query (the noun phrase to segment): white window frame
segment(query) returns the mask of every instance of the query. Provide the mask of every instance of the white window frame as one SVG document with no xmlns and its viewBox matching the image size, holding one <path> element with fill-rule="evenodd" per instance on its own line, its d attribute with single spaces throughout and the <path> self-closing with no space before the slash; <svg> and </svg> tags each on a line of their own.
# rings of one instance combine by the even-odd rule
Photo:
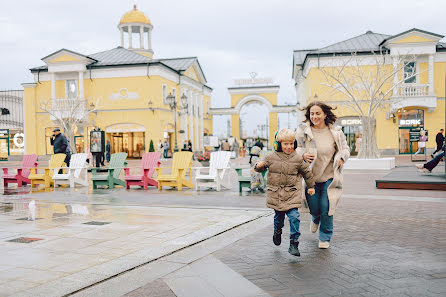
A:
<svg viewBox="0 0 446 297">
<path fill-rule="evenodd" d="M 163 84 L 162 87 L 162 92 L 163 104 L 167 105 L 168 104 L 166 100 L 167 96 L 167 85 Z"/>
<path fill-rule="evenodd" d="M 70 79 L 65 81 L 65 99 L 74 99 L 78 98 L 79 93 L 79 89 L 78 82 L 76 79 Z M 76 93 L 74 97 L 75 98 L 69 98 L 69 83 L 70 81 L 74 81 L 76 88 Z"/>
<path fill-rule="evenodd" d="M 406 77 L 406 68 L 404 65 L 403 70 L 403 84 L 411 85 L 412 84 L 418 84 L 419 75 L 417 75 L 415 76 L 415 80 L 412 82 L 406 82 L 405 75 Z M 413 63 L 414 65 L 414 72 L 415 74 L 419 66 L 417 62 L 418 61 L 412 60 L 410 61 L 404 61 L 404 63 L 405 65 L 409 63 Z"/>
</svg>

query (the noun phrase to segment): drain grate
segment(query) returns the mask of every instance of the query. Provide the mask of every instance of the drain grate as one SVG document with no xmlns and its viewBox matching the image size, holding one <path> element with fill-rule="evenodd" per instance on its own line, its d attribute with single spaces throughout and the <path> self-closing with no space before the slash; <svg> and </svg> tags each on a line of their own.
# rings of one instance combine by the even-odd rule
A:
<svg viewBox="0 0 446 297">
<path fill-rule="evenodd" d="M 18 237 L 20 238 L 11 239 L 13 240 L 8 240 L 8 242 L 25 243 L 29 243 L 42 240 L 44 239 L 40 238 L 34 238 L 22 237 Z"/>
<path fill-rule="evenodd" d="M 91 221 L 89 222 L 84 223 L 82 224 L 93 225 L 104 225 L 112 223 L 110 222 L 103 222 L 95 221 Z"/>
<path fill-rule="evenodd" d="M 33 221 L 33 220 L 28 218 L 29 217 L 22 217 L 24 218 L 19 218 L 15 220 L 29 221 Z M 39 220 L 43 218 L 41 218 L 35 218 L 34 220 Z"/>
</svg>

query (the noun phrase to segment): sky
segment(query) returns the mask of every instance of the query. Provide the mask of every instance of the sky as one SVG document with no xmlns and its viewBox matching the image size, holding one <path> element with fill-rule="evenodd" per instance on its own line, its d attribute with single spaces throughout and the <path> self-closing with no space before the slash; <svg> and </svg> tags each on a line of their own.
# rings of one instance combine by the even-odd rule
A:
<svg viewBox="0 0 446 297">
<path fill-rule="evenodd" d="M 149 17 L 153 25 L 152 47 L 155 52 L 154 58 L 167 58 L 197 56 L 207 79 L 209 86 L 213 88 L 212 107 L 229 107 L 230 99 L 227 88 L 233 86 L 233 79 L 248 78 L 250 72 L 257 72 L 259 77 L 270 77 L 274 79 L 274 83 L 280 85 L 279 104 L 296 103 L 294 82 L 291 78 L 293 50 L 324 47 L 364 33 L 369 30 L 390 35 L 397 34 L 414 27 L 446 36 L 446 0 L 376 0 L 372 1 L 356 0 L 314 0 L 310 1 L 296 0 L 206 0 L 165 0 L 161 1 L 147 0 L 109 0 L 105 1 L 89 0 L 67 0 L 11 1 L 1 0 L 0 22 L 0 90 L 21 89 L 21 83 L 34 81 L 28 69 L 43 64 L 41 58 L 62 48 L 66 48 L 86 55 L 120 46 L 120 34 L 117 26 L 122 15 L 135 5 Z M 244 113 L 244 125 L 250 134 L 259 133 L 259 126 L 265 124 L 266 108 L 255 104 L 247 107 Z M 221 116 L 214 119 L 214 135 L 224 135 L 227 130 L 227 118 Z M 295 116 L 283 114 L 279 116 L 280 127 L 296 127 Z M 258 113 L 265 113 L 259 118 Z"/>
</svg>

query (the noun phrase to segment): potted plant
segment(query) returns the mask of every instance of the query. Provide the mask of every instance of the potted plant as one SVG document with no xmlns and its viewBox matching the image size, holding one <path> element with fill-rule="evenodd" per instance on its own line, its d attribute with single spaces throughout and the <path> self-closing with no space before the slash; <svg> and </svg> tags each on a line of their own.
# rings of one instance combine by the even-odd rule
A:
<svg viewBox="0 0 446 297">
<path fill-rule="evenodd" d="M 197 153 L 196 159 L 201 163 L 203 167 L 209 167 L 210 157 L 210 152 L 201 152 Z"/>
</svg>

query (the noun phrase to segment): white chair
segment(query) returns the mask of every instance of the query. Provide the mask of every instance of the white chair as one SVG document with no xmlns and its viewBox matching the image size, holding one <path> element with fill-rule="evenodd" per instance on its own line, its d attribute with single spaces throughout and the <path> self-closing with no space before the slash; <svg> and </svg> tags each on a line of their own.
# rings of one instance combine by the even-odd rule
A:
<svg viewBox="0 0 446 297">
<path fill-rule="evenodd" d="M 68 168 L 68 172 L 65 174 L 61 174 L 57 173 L 53 175 L 54 184 L 55 188 L 57 184 L 68 184 L 72 187 L 75 187 L 75 184 L 80 184 L 86 186 L 90 185 L 89 184 L 87 176 L 88 172 L 87 168 L 88 168 L 86 163 L 87 155 L 86 153 L 71 154 L 70 165 Z"/>
<path fill-rule="evenodd" d="M 195 177 L 195 181 L 196 189 L 199 190 L 199 187 L 217 188 L 215 190 L 220 191 L 222 186 L 228 189 L 231 188 L 229 164 L 231 152 L 225 151 L 219 151 L 217 152 L 212 152 L 210 159 L 210 167 L 197 167 L 193 168 L 196 172 Z M 201 174 L 201 169 L 209 169 L 209 174 Z"/>
</svg>

